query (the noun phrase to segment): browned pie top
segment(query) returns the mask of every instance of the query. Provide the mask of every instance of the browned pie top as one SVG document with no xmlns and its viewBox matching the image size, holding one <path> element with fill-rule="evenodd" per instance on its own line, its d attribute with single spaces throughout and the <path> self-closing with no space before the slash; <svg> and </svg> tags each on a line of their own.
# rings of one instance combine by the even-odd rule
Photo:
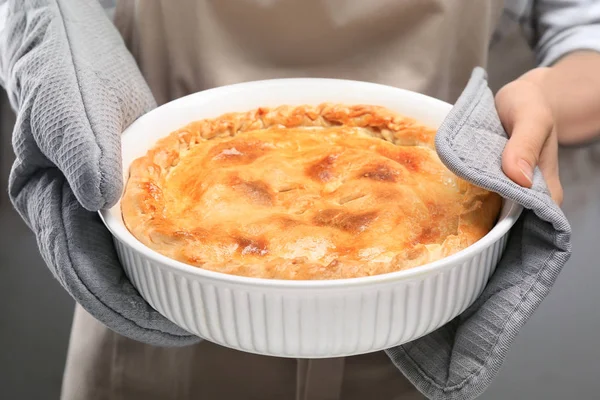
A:
<svg viewBox="0 0 600 400">
<path fill-rule="evenodd" d="M 123 218 L 128 229 L 145 245 L 173 259 L 214 271 L 252 277 L 286 279 L 330 279 L 366 276 L 406 269 L 445 257 L 475 243 L 493 227 L 501 206 L 500 197 L 459 179 L 442 164 L 433 147 L 435 131 L 381 107 L 324 104 L 319 106 L 283 107 L 228 114 L 215 119 L 197 121 L 167 136 L 145 155 L 132 163 L 122 203 Z"/>
</svg>

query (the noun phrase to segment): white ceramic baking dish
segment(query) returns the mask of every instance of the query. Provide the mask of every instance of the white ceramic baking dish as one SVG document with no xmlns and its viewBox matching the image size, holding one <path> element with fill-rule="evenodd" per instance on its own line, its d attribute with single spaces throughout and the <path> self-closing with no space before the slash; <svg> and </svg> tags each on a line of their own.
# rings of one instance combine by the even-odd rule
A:
<svg viewBox="0 0 600 400">
<path fill-rule="evenodd" d="M 504 250 L 508 233 L 520 214 L 522 208 L 505 200 L 498 223 L 489 234 L 472 246 L 452 256 L 430 264 L 404 271 L 371 277 L 325 281 L 293 281 L 256 279 L 211 272 L 170 259 L 144 246 L 124 227 L 119 204 L 99 214 L 114 237 L 119 257 L 129 278 L 145 299 L 158 311 L 179 326 L 210 341 L 242 351 L 282 357 L 315 358 L 354 355 L 393 347 L 421 337 L 450 321 L 464 310 L 480 295 Z M 284 79 L 238 84 L 200 92 L 168 103 L 143 116 L 128 128 L 122 137 L 123 173 L 126 180 L 130 163 L 144 154 L 160 138 L 194 120 L 218 116 L 227 112 L 244 111 L 263 106 L 314 104 L 325 102 L 381 105 L 437 128 L 452 107 L 447 103 L 415 93 L 385 86 L 361 82 L 323 79 Z"/>
</svg>

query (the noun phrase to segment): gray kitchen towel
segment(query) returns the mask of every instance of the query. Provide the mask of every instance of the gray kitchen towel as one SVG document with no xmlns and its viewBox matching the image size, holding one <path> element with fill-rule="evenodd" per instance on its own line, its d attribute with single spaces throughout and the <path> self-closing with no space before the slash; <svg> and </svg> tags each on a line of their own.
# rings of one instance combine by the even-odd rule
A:
<svg viewBox="0 0 600 400">
<path fill-rule="evenodd" d="M 484 392 L 497 374 L 516 335 L 550 291 L 571 253 L 571 228 L 561 209 L 552 201 L 540 171 L 535 170 L 532 189 L 520 187 L 502 173 L 501 160 L 507 137 L 497 114 L 493 95 L 488 86 L 485 71 L 476 67 L 467 86 L 438 131 L 436 138 L 436 146 L 439 156 L 449 169 L 462 178 L 514 201 L 524 207 L 524 212 L 512 230 L 505 252 L 483 293 L 471 307 L 447 325 L 424 337 L 407 344 L 387 350 L 388 356 L 417 388 L 430 399 L 459 400 L 474 399 Z"/>
</svg>

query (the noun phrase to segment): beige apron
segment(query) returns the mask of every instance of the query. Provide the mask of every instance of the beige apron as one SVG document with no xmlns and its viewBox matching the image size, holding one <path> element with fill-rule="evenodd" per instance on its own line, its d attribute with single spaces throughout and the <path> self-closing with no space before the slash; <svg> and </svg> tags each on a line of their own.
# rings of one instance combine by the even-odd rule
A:
<svg viewBox="0 0 600 400">
<path fill-rule="evenodd" d="M 199 90 L 244 81 L 283 77 L 335 77 L 383 83 L 424 93 L 451 102 L 456 101 L 474 66 L 486 66 L 489 41 L 503 6 L 499 0 L 119 0 L 114 20 L 139 65 L 159 104 Z M 63 385 L 62 400 L 243 399 L 312 400 L 423 399 L 382 352 L 360 356 L 322 360 L 297 360 L 258 356 L 227 349 L 208 342 L 184 348 L 156 348 L 127 339 L 112 332 L 77 306 Z"/>
</svg>

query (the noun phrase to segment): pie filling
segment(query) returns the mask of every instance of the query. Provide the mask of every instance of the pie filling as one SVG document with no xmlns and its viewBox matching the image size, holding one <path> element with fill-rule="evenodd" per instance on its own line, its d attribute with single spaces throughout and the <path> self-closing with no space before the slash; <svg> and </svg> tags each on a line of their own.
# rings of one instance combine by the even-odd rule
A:
<svg viewBox="0 0 600 400">
<path fill-rule="evenodd" d="M 188 264 L 223 273 L 262 278 L 307 280 L 348 278 L 381 274 L 414 267 L 442 258 L 461 250 L 483 237 L 493 227 L 501 206 L 500 197 L 468 183 L 452 174 L 440 161 L 433 147 L 435 131 L 380 107 L 324 104 L 320 106 L 283 107 L 230 114 L 214 119 L 194 122 L 163 139 L 143 157 L 133 162 L 121 205 L 125 224 L 136 238 L 155 251 Z"/>
</svg>

